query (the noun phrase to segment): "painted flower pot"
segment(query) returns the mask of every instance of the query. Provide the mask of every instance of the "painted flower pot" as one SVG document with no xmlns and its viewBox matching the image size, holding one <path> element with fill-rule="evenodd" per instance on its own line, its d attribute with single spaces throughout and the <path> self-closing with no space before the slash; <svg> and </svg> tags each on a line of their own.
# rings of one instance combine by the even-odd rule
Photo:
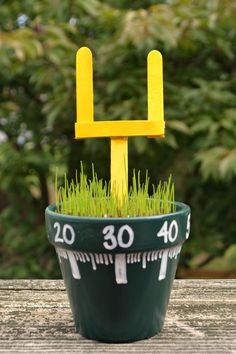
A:
<svg viewBox="0 0 236 354">
<path fill-rule="evenodd" d="M 55 212 L 55 206 L 51 205 L 46 210 L 46 226 L 49 240 L 55 247 L 59 259 L 61 270 L 67 291 L 77 331 L 87 338 L 107 342 L 129 342 L 151 337 L 162 329 L 172 286 L 182 245 L 189 235 L 190 227 L 190 208 L 182 203 L 176 203 L 176 213 L 149 217 L 111 218 L 78 217 L 59 214 Z"/>
</svg>

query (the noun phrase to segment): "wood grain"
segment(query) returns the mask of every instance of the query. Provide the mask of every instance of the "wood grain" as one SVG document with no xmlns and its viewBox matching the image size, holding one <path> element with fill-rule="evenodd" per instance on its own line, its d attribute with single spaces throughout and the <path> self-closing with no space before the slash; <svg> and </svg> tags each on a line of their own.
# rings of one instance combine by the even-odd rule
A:
<svg viewBox="0 0 236 354">
<path fill-rule="evenodd" d="M 232 353 L 236 353 L 236 280 L 175 280 L 169 307 L 163 331 L 150 339 L 129 344 L 107 344 L 86 340 L 75 332 L 72 317 L 63 283 L 59 280 L 0 280 L 0 353 L 128 353 L 188 353 Z"/>
</svg>

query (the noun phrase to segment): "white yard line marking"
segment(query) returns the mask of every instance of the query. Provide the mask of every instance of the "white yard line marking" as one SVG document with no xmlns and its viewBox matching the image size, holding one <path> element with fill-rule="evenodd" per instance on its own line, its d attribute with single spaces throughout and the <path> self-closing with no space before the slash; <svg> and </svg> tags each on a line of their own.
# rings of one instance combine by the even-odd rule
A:
<svg viewBox="0 0 236 354">
<path fill-rule="evenodd" d="M 71 268 L 72 274 L 75 279 L 80 279 L 81 277 L 78 265 L 75 257 L 73 252 L 71 251 L 67 251 L 67 253 L 69 260 Z"/>
<path fill-rule="evenodd" d="M 92 266 L 93 270 L 96 270 L 97 269 L 93 254 L 92 253 L 88 254 L 90 255 Z"/>
<path fill-rule="evenodd" d="M 126 255 L 124 254 L 116 254 L 115 257 L 115 271 L 116 283 L 119 284 L 126 284 L 128 283 L 127 276 L 126 257 Z"/>
<path fill-rule="evenodd" d="M 80 252 L 72 251 L 61 248 L 56 248 L 56 250 L 60 263 L 62 263 L 62 259 L 68 259 L 71 267 L 72 275 L 75 279 L 81 279 L 81 276 L 78 263 L 81 262 L 83 263 L 90 262 L 93 270 L 97 270 L 97 264 L 102 264 L 109 265 L 115 263 L 115 275 L 117 284 L 128 284 L 127 275 L 127 264 L 141 263 L 143 269 L 147 268 L 147 262 L 152 262 L 161 259 L 161 261 L 157 263 L 160 265 L 158 280 L 162 280 L 166 278 L 167 267 L 168 265 L 168 260 L 176 259 L 180 252 L 183 245 L 178 245 L 173 247 L 166 249 L 157 250 L 141 252 L 130 253 L 124 254 L 114 254 L 92 253 Z"/>
<path fill-rule="evenodd" d="M 157 279 L 161 280 L 165 279 L 166 276 L 167 266 L 168 255 L 169 249 L 165 249 L 162 255 L 160 269 L 159 274 L 159 278 Z"/>
</svg>

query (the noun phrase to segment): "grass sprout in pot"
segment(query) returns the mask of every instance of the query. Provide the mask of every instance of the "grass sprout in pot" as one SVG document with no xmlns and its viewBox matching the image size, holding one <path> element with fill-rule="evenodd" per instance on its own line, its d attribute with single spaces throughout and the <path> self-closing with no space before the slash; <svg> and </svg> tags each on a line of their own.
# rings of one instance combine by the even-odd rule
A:
<svg viewBox="0 0 236 354">
<path fill-rule="evenodd" d="M 98 181 L 96 174 L 90 182 L 82 172 L 79 184 L 65 182 L 65 187 L 61 188 L 57 197 L 57 205 L 51 205 L 46 210 L 46 223 L 49 240 L 55 247 L 58 256 L 63 277 L 69 298 L 77 331 L 87 338 L 108 342 L 128 342 L 147 338 L 154 335 L 162 329 L 170 295 L 172 285 L 182 245 L 189 235 L 190 225 L 190 209 L 187 205 L 173 201 L 174 195 L 174 187 L 171 179 L 166 183 L 159 185 L 152 197 L 148 197 L 148 185 L 137 186 L 135 176 L 128 198 L 124 201 L 121 211 L 120 203 L 113 198 L 107 186 Z"/>
</svg>

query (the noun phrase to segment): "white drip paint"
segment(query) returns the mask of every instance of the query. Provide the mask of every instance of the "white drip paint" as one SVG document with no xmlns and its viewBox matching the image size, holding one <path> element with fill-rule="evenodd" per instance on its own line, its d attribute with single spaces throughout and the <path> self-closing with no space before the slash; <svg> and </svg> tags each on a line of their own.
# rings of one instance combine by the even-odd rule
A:
<svg viewBox="0 0 236 354">
<path fill-rule="evenodd" d="M 159 259 L 161 259 L 163 254 L 163 249 L 161 250 L 159 250 Z"/>
<path fill-rule="evenodd" d="M 108 254 L 109 260 L 111 265 L 112 263 L 113 265 L 113 256 L 110 254 Z"/>
<path fill-rule="evenodd" d="M 132 253 L 130 253 L 128 254 L 129 258 L 129 262 L 131 265 L 131 260 L 132 256 L 131 258 Z M 128 262 L 127 261 L 127 263 L 128 263 Z"/>
<path fill-rule="evenodd" d="M 162 280 L 166 278 L 166 275 L 168 263 L 168 259 L 176 259 L 180 252 L 182 247 L 183 246 L 180 245 L 166 249 L 149 251 L 141 253 L 141 252 L 134 253 L 120 254 L 113 255 L 113 254 L 92 253 L 82 252 L 78 252 L 67 250 L 60 248 L 55 248 L 60 262 L 64 259 L 69 260 L 70 265 L 72 273 L 72 276 L 76 279 L 81 279 L 81 275 L 78 263 L 83 263 L 90 262 L 93 270 L 97 270 L 97 264 L 103 264 L 107 265 L 115 263 L 115 276 L 117 284 L 127 284 L 127 264 L 141 263 L 144 270 L 147 266 L 147 262 L 151 262 L 161 260 L 159 263 L 160 265 L 159 271 L 158 280 Z"/>
<path fill-rule="evenodd" d="M 89 255 L 85 252 L 84 254 L 86 261 L 90 262 L 90 260 Z"/>
<path fill-rule="evenodd" d="M 67 250 L 67 253 L 69 260 L 72 272 L 73 277 L 76 279 L 80 279 L 81 277 L 78 265 L 75 257 L 74 252 Z"/>
<path fill-rule="evenodd" d="M 179 254 L 180 254 L 182 247 L 182 245 L 178 245 L 180 246 L 177 246 L 178 252 L 176 256 L 176 259 Z"/>
<path fill-rule="evenodd" d="M 74 252 L 75 257 L 78 262 L 79 259 L 78 252 Z"/>
<path fill-rule="evenodd" d="M 126 257 L 126 255 L 124 254 L 116 254 L 115 257 L 115 271 L 116 283 L 119 284 L 126 284 L 128 283 L 127 276 Z"/>
<path fill-rule="evenodd" d="M 58 248 L 56 248 L 57 255 L 60 263 L 61 263 L 60 249 Z"/>
<path fill-rule="evenodd" d="M 105 261 L 105 265 L 109 265 L 109 260 L 106 254 L 103 255 Z"/>
<path fill-rule="evenodd" d="M 147 252 L 144 252 L 142 256 L 142 268 L 145 269 L 146 267 L 146 256 Z"/>
<path fill-rule="evenodd" d="M 160 268 L 159 275 L 158 279 L 161 280 L 165 279 L 166 276 L 167 264 L 169 249 L 165 249 L 163 253 L 162 254 L 161 263 Z"/>
<path fill-rule="evenodd" d="M 82 262 L 85 263 L 86 261 L 83 253 L 81 251 L 80 253 L 82 260 Z"/>
<path fill-rule="evenodd" d="M 158 259 L 158 251 L 154 251 L 153 254 L 154 252 L 154 261 Z"/>
<path fill-rule="evenodd" d="M 94 256 L 91 252 L 90 255 L 89 253 L 92 265 L 93 270 L 96 270 L 97 269 L 95 259 L 94 261 Z"/>
<path fill-rule="evenodd" d="M 101 263 L 99 261 L 99 257 L 97 253 L 95 253 L 95 259 L 97 264 Z"/>
<path fill-rule="evenodd" d="M 135 263 L 134 262 L 134 254 L 132 252 L 131 257 L 131 264 Z"/>
<path fill-rule="evenodd" d="M 152 251 L 151 256 L 151 261 L 154 261 L 155 253 L 155 251 Z"/>
<path fill-rule="evenodd" d="M 80 252 L 77 253 L 80 263 L 81 261 L 82 263 L 82 258 Z"/>
<path fill-rule="evenodd" d="M 59 248 L 57 248 L 59 257 L 62 258 L 67 259 L 68 258 L 67 255 L 66 250 Z M 61 262 L 61 259 L 60 260 Z"/>
</svg>

